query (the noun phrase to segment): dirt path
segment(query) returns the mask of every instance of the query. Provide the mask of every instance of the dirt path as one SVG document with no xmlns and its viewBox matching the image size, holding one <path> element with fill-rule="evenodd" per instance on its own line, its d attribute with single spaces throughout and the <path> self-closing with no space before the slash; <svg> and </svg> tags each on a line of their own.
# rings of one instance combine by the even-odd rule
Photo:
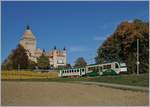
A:
<svg viewBox="0 0 150 107">
<path fill-rule="evenodd" d="M 21 105 L 26 106 L 38 106 L 57 105 L 66 106 L 66 105 L 70 106 L 71 105 L 77 106 L 79 105 L 84 106 L 84 105 L 88 106 L 109 105 L 127 105 L 132 105 L 136 106 L 137 105 L 139 106 L 148 105 L 148 92 L 140 92 L 124 90 L 109 88 L 91 85 L 74 84 L 68 83 L 47 82 L 4 82 L 4 80 L 1 84 L 2 94 L 2 105 L 6 105 L 21 106 Z"/>
</svg>

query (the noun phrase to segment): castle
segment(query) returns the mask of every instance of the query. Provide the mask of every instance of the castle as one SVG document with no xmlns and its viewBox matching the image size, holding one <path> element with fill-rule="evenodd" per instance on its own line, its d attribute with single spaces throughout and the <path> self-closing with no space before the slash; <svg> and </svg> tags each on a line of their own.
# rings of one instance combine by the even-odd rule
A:
<svg viewBox="0 0 150 107">
<path fill-rule="evenodd" d="M 41 56 L 43 52 L 43 50 L 39 48 L 36 47 L 37 42 L 35 37 L 32 32 L 30 27 L 28 26 L 27 26 L 25 31 L 23 35 L 23 38 L 20 40 L 20 44 L 26 49 L 28 57 L 29 57 L 29 59 L 35 62 L 37 62 L 37 58 Z M 55 46 L 53 50 L 52 48 L 52 50 L 45 53 L 46 55 L 47 57 L 48 55 L 49 61 L 50 66 L 56 68 L 62 66 L 66 66 L 67 62 L 67 52 L 65 48 L 61 50 L 60 49 L 56 49 L 56 48 Z"/>
</svg>

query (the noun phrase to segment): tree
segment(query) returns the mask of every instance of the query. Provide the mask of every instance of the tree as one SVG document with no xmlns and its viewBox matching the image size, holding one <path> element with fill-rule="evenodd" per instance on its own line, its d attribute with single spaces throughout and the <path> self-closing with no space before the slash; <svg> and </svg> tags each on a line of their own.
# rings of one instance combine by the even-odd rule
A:
<svg viewBox="0 0 150 107">
<path fill-rule="evenodd" d="M 71 68 L 71 65 L 70 64 L 66 64 L 65 68 Z"/>
<path fill-rule="evenodd" d="M 121 62 L 126 62 L 126 65 L 127 63 L 129 73 L 135 73 L 136 71 L 136 61 L 137 43 L 137 39 L 139 39 L 139 44 L 140 44 L 139 48 L 140 72 L 148 72 L 148 70 L 149 60 L 148 62 L 149 57 L 148 52 L 149 54 L 149 24 L 140 20 L 136 19 L 134 21 L 130 22 L 126 21 L 121 23 L 117 28 L 113 34 L 103 42 L 103 44 L 99 47 L 97 51 L 97 55 L 95 58 L 96 63 L 100 63 L 116 61 Z"/>
<path fill-rule="evenodd" d="M 29 63 L 28 68 L 31 69 L 35 69 L 35 68 L 37 64 L 37 63 L 31 60 L 29 60 Z"/>
<path fill-rule="evenodd" d="M 19 65 L 20 69 L 24 69 L 28 68 L 29 62 L 28 56 L 26 52 L 26 51 L 23 46 L 19 44 L 17 48 L 14 50 L 13 49 L 12 55 L 10 59 L 12 62 L 13 68 L 16 69 L 17 69 Z"/>
<path fill-rule="evenodd" d="M 12 52 L 3 62 L 1 66 L 1 69 L 4 70 L 12 70 L 13 68 L 13 63 L 11 59 L 12 55 Z"/>
<path fill-rule="evenodd" d="M 83 57 L 79 57 L 75 62 L 75 63 L 74 67 L 85 67 L 87 64 Z"/>
<path fill-rule="evenodd" d="M 49 61 L 48 56 L 46 56 L 43 52 L 42 55 L 38 58 L 37 59 L 37 64 L 39 68 L 44 69 L 48 69 L 49 67 Z"/>
</svg>

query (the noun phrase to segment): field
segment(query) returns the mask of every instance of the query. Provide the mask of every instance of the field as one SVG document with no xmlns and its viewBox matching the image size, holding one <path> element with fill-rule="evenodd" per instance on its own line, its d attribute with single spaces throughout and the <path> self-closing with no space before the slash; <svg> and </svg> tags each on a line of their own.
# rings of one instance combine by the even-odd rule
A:
<svg viewBox="0 0 150 107">
<path fill-rule="evenodd" d="M 58 73 L 55 71 L 47 72 L 49 73 L 45 72 L 44 73 L 33 71 L 35 72 L 31 71 L 17 71 L 13 70 L 15 71 L 3 71 L 1 72 L 1 76 L 3 80 L 14 80 L 18 79 L 16 80 L 20 79 L 18 80 L 22 79 L 20 80 L 25 79 L 38 79 L 53 78 L 57 78 L 58 77 Z"/>
<path fill-rule="evenodd" d="M 2 105 L 5 106 L 11 106 L 9 105 L 16 106 L 50 106 L 48 105 L 57 106 L 77 106 L 81 105 L 82 106 L 111 105 L 115 106 L 119 105 L 119 106 L 123 105 L 127 106 L 141 106 L 148 105 L 148 92 L 144 92 L 134 91 L 115 89 L 106 87 L 102 87 L 94 85 L 90 85 L 74 84 L 70 83 L 54 82 L 33 82 L 13 81 L 2 81 Z"/>
<path fill-rule="evenodd" d="M 8 106 L 12 105 L 13 106 L 46 106 L 50 105 L 55 106 L 80 106 L 78 105 L 85 106 L 111 105 L 116 106 L 116 105 L 123 106 L 121 105 L 130 106 L 141 106 L 148 105 L 148 100 L 149 92 L 134 91 L 128 90 L 122 90 L 108 87 L 104 87 L 95 85 L 91 85 L 79 84 L 78 81 L 102 82 L 109 83 L 122 84 L 135 86 L 139 86 L 148 87 L 149 85 L 149 74 L 131 75 L 124 75 L 108 76 L 92 77 L 70 78 L 58 78 L 58 72 L 53 71 L 51 72 L 46 73 L 27 71 L 2 71 L 1 74 L 2 80 L 1 84 L 2 98 L 2 105 Z"/>
<path fill-rule="evenodd" d="M 54 72 L 43 73 L 39 72 L 25 71 L 2 71 L 2 80 L 8 80 L 13 81 L 11 80 L 18 81 L 40 81 L 57 82 L 67 82 L 78 81 L 82 81 L 99 82 L 112 83 L 117 84 L 121 84 L 135 86 L 149 87 L 149 74 L 147 73 L 138 75 L 134 74 L 126 75 L 128 74 L 124 75 L 120 75 L 108 76 L 89 77 L 72 78 L 58 78 L 58 72 L 52 71 Z"/>
</svg>

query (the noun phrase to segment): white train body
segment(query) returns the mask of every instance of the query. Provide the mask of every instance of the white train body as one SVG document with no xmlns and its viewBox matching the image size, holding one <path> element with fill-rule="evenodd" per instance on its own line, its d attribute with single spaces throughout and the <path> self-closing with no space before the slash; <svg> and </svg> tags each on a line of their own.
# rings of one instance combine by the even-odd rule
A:
<svg viewBox="0 0 150 107">
<path fill-rule="evenodd" d="M 61 77 L 74 76 L 82 76 L 91 74 L 96 76 L 97 74 L 97 76 L 100 75 L 113 75 L 122 73 L 127 72 L 127 67 L 125 63 L 111 62 L 113 63 L 98 64 L 88 65 L 84 68 L 75 68 L 63 69 L 59 71 L 59 75 L 57 76 Z"/>
</svg>

